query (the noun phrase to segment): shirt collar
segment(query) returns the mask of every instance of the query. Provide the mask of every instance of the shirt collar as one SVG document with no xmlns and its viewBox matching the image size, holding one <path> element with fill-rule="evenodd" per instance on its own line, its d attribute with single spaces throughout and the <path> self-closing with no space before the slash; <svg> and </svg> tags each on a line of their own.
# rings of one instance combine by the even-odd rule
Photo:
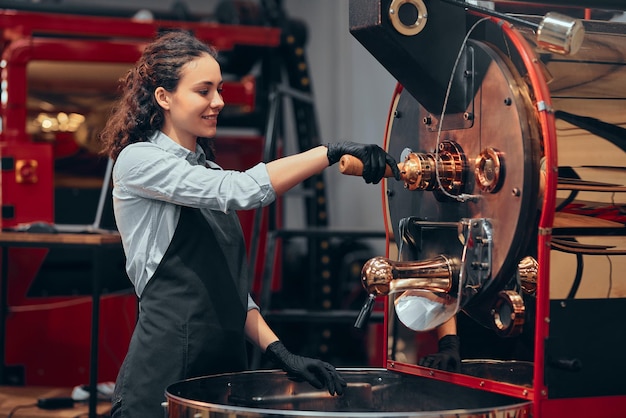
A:
<svg viewBox="0 0 626 418">
<path fill-rule="evenodd" d="M 203 149 L 197 144 L 195 153 L 190 151 L 173 140 L 161 131 L 157 129 L 148 139 L 148 141 L 157 145 L 166 151 L 185 159 L 192 164 L 197 165 L 206 165 L 206 156 Z"/>
</svg>

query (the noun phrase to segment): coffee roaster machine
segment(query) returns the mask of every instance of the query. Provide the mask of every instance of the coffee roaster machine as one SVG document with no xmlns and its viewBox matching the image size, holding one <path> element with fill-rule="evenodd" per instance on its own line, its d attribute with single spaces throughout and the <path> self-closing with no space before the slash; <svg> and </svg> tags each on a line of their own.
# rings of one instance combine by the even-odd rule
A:
<svg viewBox="0 0 626 418">
<path fill-rule="evenodd" d="M 383 213 L 387 230 L 388 253 L 364 264 L 361 279 L 368 296 L 356 326 L 365 326 L 369 312 L 383 304 L 385 335 L 381 343 L 387 359 L 380 369 L 343 369 L 348 384 L 345 395 L 333 397 L 270 370 L 201 378 L 177 383 L 167 388 L 167 406 L 170 418 L 198 416 L 473 417 L 620 417 L 626 412 L 626 366 L 624 361 L 626 286 L 622 272 L 626 247 L 624 221 L 626 146 L 626 24 L 618 22 L 624 7 L 616 2 L 569 2 L 568 8 L 557 4 L 440 0 L 350 0 L 350 32 L 398 81 L 388 116 L 384 146 L 398 161 L 403 178 L 383 180 Z M 420 366 L 420 359 L 429 353 L 422 337 L 454 322 L 461 342 L 461 368 L 458 373 Z M 349 174 L 355 168 L 348 158 L 341 161 L 341 170 Z"/>
</svg>

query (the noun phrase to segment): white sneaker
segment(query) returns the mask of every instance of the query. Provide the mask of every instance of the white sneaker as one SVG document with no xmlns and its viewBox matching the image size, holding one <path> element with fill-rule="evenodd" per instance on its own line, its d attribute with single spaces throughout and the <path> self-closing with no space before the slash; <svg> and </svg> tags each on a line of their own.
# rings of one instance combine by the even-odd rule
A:
<svg viewBox="0 0 626 418">
<path fill-rule="evenodd" d="M 105 382 L 97 384 L 97 391 L 99 400 L 111 400 L 115 386 L 115 382 Z M 88 385 L 80 385 L 73 388 L 71 396 L 74 401 L 85 401 L 89 399 L 90 395 L 90 389 Z"/>
</svg>

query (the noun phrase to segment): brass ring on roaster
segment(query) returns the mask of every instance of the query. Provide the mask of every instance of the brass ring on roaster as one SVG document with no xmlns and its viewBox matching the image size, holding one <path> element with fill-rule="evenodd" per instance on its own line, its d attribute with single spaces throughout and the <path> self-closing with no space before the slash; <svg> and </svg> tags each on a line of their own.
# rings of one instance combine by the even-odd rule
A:
<svg viewBox="0 0 626 418">
<path fill-rule="evenodd" d="M 520 334 L 523 328 L 524 322 L 525 306 L 522 297 L 514 291 L 504 290 L 498 293 L 498 298 L 492 312 L 494 325 L 498 334 L 502 336 L 512 337 Z"/>
<path fill-rule="evenodd" d="M 498 191 L 502 183 L 504 176 L 504 167 L 502 159 L 498 151 L 491 147 L 487 147 L 475 158 L 475 179 L 478 186 L 483 192 L 494 193 Z"/>
<path fill-rule="evenodd" d="M 427 10 L 425 5 L 422 0 L 393 0 L 389 8 L 389 17 L 394 28 L 401 34 L 407 36 L 413 36 L 418 34 L 425 27 L 427 19 Z M 400 9 L 406 5 L 410 5 L 414 7 L 416 12 L 416 17 L 414 22 L 406 23 L 403 20 L 400 15 Z"/>
</svg>

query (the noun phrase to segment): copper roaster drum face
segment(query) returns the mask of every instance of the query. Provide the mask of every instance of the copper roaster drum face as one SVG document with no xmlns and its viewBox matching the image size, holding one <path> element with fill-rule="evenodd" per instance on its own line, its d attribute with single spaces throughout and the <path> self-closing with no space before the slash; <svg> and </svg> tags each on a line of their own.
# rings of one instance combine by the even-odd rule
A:
<svg viewBox="0 0 626 418">
<path fill-rule="evenodd" d="M 436 229 L 438 223 L 460 223 L 464 220 L 487 219 L 493 230 L 493 244 L 490 278 L 478 289 L 465 289 L 462 276 L 460 305 L 472 310 L 467 304 L 475 296 L 478 301 L 486 294 L 494 296 L 515 274 L 518 261 L 525 256 L 537 213 L 540 163 L 540 128 L 530 95 L 529 88 L 512 63 L 516 57 L 505 57 L 486 43 L 469 40 L 465 50 L 465 68 L 456 68 L 467 75 L 468 106 L 465 112 L 458 114 L 438 114 L 428 111 L 406 90 L 398 88 L 392 102 L 386 140 L 387 151 L 399 161 L 408 153 L 435 153 L 443 148 L 442 144 L 451 143 L 464 154 L 464 173 L 461 187 L 457 191 L 427 190 L 410 190 L 400 182 L 386 180 L 385 218 L 397 247 L 401 248 L 402 234 L 399 228 L 401 220 L 408 218 Z M 461 258 L 464 244 L 456 236 L 446 233 L 428 235 L 428 241 L 413 240 L 413 248 L 406 249 L 406 241 L 400 253 L 400 259 L 422 260 L 441 255 Z M 462 194 L 471 195 L 476 199 L 460 201 L 454 197 Z"/>
</svg>

